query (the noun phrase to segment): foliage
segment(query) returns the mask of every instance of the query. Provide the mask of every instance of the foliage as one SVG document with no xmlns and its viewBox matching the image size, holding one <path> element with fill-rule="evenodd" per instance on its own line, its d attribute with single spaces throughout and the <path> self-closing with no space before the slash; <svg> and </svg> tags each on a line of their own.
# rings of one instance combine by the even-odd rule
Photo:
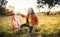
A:
<svg viewBox="0 0 60 37">
<path fill-rule="evenodd" d="M 57 4 L 59 4 L 60 5 L 59 1 L 60 3 L 60 0 L 37 0 L 37 4 L 41 4 L 40 3 L 44 4 L 48 4 L 49 6 L 53 6 Z"/>
<path fill-rule="evenodd" d="M 42 6 L 48 4 L 49 12 L 48 10 L 47 15 L 49 15 L 50 11 L 51 8 L 57 4 L 60 5 L 60 0 L 37 0 L 37 5 L 38 3 L 37 8 L 43 7 L 42 8 L 44 7 Z"/>
<path fill-rule="evenodd" d="M 0 11 L 1 15 L 0 13 L 1 16 L 4 15 L 5 9 L 7 2 L 6 0 L 1 0 L 0 5 Z"/>
</svg>

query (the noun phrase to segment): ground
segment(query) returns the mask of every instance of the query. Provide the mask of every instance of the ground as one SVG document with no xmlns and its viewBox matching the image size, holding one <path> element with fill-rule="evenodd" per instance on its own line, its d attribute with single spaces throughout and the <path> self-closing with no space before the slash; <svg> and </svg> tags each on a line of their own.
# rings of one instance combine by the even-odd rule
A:
<svg viewBox="0 0 60 37">
<path fill-rule="evenodd" d="M 33 29 L 36 29 L 39 31 L 33 35 L 36 35 L 36 37 L 52 37 L 50 36 L 54 37 L 58 37 L 59 35 L 58 34 L 60 31 L 60 15 L 52 15 L 46 16 L 48 15 L 43 15 L 37 14 L 39 21 L 39 23 L 37 27 Z M 17 32 L 13 32 L 11 24 L 11 16 L 3 16 L 5 17 L 0 17 L 0 36 L 3 37 L 30 37 L 32 36 L 28 34 L 28 28 L 26 27 L 23 28 L 24 32 L 19 32 L 21 31 Z M 26 23 L 25 22 L 25 18 L 22 18 L 20 15 L 20 24 Z M 33 30 L 33 31 L 34 31 L 35 30 Z"/>
</svg>

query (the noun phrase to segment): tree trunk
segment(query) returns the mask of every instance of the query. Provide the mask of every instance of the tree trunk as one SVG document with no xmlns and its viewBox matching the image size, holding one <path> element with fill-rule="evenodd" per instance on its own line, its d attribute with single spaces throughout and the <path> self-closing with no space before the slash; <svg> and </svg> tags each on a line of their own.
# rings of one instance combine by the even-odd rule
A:
<svg viewBox="0 0 60 37">
<path fill-rule="evenodd" d="M 48 16 L 50 12 L 51 11 L 47 12 L 47 16 Z"/>
</svg>

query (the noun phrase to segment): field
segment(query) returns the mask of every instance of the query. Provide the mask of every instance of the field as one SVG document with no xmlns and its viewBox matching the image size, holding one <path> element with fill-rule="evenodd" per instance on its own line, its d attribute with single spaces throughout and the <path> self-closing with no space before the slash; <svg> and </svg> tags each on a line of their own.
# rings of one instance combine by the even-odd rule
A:
<svg viewBox="0 0 60 37">
<path fill-rule="evenodd" d="M 38 32 L 33 35 L 37 35 L 34 37 L 59 37 L 60 31 L 60 15 L 51 15 L 49 16 L 37 14 L 39 20 L 39 24 L 38 25 L 35 29 L 39 30 L 38 31 Z M 13 32 L 11 25 L 11 16 L 7 16 L 3 17 L 0 17 L 0 37 L 31 37 L 28 33 L 28 28 L 26 27 L 23 28 L 24 32 Z M 25 18 L 22 18 L 20 15 L 20 22 L 21 24 L 25 23 Z"/>
</svg>

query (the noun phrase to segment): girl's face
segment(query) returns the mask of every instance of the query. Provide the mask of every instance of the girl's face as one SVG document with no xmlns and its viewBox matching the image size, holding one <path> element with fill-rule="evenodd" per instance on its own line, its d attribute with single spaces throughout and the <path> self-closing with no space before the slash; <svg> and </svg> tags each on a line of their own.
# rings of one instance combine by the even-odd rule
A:
<svg viewBox="0 0 60 37">
<path fill-rule="evenodd" d="M 32 9 L 30 7 L 28 10 L 29 15 L 30 14 L 32 13 Z"/>
</svg>

